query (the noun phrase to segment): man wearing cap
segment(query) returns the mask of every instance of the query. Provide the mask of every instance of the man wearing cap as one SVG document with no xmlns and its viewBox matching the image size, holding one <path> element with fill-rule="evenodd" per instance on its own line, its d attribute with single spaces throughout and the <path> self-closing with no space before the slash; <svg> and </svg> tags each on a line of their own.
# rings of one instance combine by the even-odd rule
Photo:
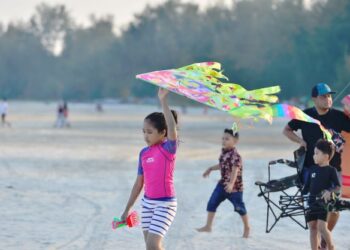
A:
<svg viewBox="0 0 350 250">
<path fill-rule="evenodd" d="M 313 87 L 311 95 L 315 106 L 304 110 L 304 113 L 320 121 L 323 126 L 327 129 L 331 129 L 338 133 L 342 131 L 350 132 L 350 119 L 342 111 L 332 108 L 333 103 L 332 94 L 335 94 L 326 83 L 319 83 Z M 307 177 L 309 169 L 311 166 L 315 165 L 313 158 L 315 144 L 320 139 L 324 137 L 320 127 L 316 124 L 293 119 L 284 128 L 283 134 L 292 141 L 297 143 L 306 148 L 306 155 L 302 175 L 304 183 Z M 341 157 L 337 151 L 329 164 L 336 168 L 339 176 L 340 176 L 341 166 Z M 328 219 L 328 227 L 331 231 L 333 229 L 339 217 L 339 213 L 330 213 Z M 301 130 L 302 137 L 298 136 L 294 131 Z"/>
</svg>

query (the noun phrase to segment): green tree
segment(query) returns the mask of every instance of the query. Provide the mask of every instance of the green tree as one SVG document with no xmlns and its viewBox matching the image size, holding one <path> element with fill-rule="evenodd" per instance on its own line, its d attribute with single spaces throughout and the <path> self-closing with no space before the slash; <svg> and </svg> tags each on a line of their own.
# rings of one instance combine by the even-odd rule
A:
<svg viewBox="0 0 350 250">
<path fill-rule="evenodd" d="M 47 50 L 54 54 L 60 53 L 63 48 L 63 42 L 66 32 L 74 27 L 74 23 L 64 5 L 56 5 L 52 6 L 45 3 L 42 3 L 35 8 L 35 14 L 31 17 L 30 22 L 30 29 L 40 40 L 44 46 Z"/>
</svg>

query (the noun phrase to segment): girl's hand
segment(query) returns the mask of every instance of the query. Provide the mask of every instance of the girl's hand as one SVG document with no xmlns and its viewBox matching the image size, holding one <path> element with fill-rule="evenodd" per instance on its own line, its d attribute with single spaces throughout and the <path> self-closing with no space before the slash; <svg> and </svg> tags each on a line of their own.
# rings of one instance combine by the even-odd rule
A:
<svg viewBox="0 0 350 250">
<path fill-rule="evenodd" d="M 125 212 L 121 215 L 120 219 L 123 221 L 126 221 L 127 216 L 128 218 L 129 212 L 130 211 L 123 211 Z"/>
<path fill-rule="evenodd" d="M 211 169 L 212 168 L 208 168 L 203 174 L 203 177 L 206 178 L 210 175 Z"/>
<path fill-rule="evenodd" d="M 160 101 L 164 100 L 164 98 L 165 100 L 169 92 L 169 90 L 163 88 L 159 88 L 158 95 Z"/>
</svg>

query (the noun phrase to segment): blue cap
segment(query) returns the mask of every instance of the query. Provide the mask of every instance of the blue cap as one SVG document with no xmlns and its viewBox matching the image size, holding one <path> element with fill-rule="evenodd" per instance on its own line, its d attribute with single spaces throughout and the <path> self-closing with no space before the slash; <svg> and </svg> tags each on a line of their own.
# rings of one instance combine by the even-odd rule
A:
<svg viewBox="0 0 350 250">
<path fill-rule="evenodd" d="M 337 92 L 332 91 L 330 87 L 327 84 L 323 83 L 319 83 L 315 85 L 312 89 L 312 97 L 315 97 L 328 94 L 334 94 Z"/>
</svg>

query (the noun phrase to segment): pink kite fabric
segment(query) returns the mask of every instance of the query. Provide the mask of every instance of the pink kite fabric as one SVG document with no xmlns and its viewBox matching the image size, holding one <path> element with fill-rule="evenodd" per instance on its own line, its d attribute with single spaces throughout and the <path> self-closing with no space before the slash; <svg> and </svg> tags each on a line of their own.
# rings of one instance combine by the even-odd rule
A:
<svg viewBox="0 0 350 250">
<path fill-rule="evenodd" d="M 250 91 L 237 84 L 231 83 L 225 83 L 221 80 L 229 80 L 226 76 L 222 74 L 221 68 L 221 64 L 216 62 L 204 62 L 190 65 L 181 68 L 157 71 L 137 75 L 136 78 L 146 81 L 153 84 L 170 90 L 175 93 L 220 110 L 228 112 L 235 116 L 242 118 L 261 118 L 270 120 L 273 118 L 268 116 L 258 107 L 275 103 L 279 100 L 274 94 L 280 92 L 280 86 L 269 87 Z"/>
<path fill-rule="evenodd" d="M 307 122 L 318 124 L 328 140 L 332 137 L 331 133 L 325 129 L 319 121 L 307 115 L 299 108 L 286 104 L 277 104 L 278 98 L 275 94 L 280 93 L 280 86 L 273 86 L 252 90 L 248 90 L 235 83 L 222 82 L 229 79 L 221 72 L 221 64 L 217 62 L 203 62 L 193 64 L 179 68 L 151 72 L 137 75 L 136 78 L 140 79 L 153 84 L 157 86 L 165 88 L 177 94 L 181 95 L 198 102 L 226 112 L 237 118 L 242 118 L 263 119 L 272 122 L 274 117 L 282 117 L 301 120 Z"/>
</svg>

